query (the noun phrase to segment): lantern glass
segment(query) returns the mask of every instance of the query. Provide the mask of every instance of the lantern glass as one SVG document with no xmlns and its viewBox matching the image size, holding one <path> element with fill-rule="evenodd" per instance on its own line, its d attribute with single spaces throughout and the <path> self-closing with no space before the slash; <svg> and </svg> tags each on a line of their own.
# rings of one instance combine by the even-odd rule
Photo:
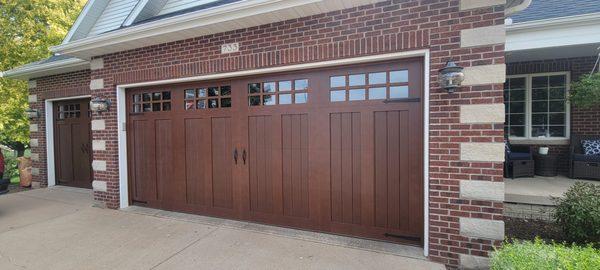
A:
<svg viewBox="0 0 600 270">
<path fill-rule="evenodd" d="M 439 82 L 441 87 L 445 89 L 452 89 L 460 87 L 462 83 L 464 80 L 464 73 L 460 72 L 448 72 L 440 75 L 440 80 Z"/>
<path fill-rule="evenodd" d="M 97 98 L 90 101 L 90 110 L 94 112 L 103 112 L 108 111 L 109 103 L 107 100 Z"/>
</svg>

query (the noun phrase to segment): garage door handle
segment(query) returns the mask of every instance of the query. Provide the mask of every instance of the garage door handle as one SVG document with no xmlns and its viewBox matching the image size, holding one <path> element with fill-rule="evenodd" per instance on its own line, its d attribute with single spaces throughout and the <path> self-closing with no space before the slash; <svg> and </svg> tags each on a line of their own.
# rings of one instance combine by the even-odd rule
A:
<svg viewBox="0 0 600 270">
<path fill-rule="evenodd" d="M 237 165 L 238 158 L 238 154 L 237 147 L 233 152 L 233 156 L 235 164 Z"/>
<path fill-rule="evenodd" d="M 246 162 L 246 149 L 244 149 L 242 155 L 243 163 L 245 166 Z"/>
</svg>

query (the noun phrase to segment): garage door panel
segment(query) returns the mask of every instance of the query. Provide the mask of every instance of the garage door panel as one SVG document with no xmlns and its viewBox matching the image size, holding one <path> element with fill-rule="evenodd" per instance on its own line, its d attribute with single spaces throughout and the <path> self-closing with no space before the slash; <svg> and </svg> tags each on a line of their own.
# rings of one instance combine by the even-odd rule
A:
<svg viewBox="0 0 600 270">
<path fill-rule="evenodd" d="M 248 150 L 250 197 L 251 211 L 255 211 L 267 213 L 273 213 L 274 209 L 274 193 L 273 158 L 273 147 L 274 141 L 273 139 L 272 116 L 251 116 L 248 120 Z"/>
<path fill-rule="evenodd" d="M 408 173 L 408 149 L 409 145 L 408 134 L 408 111 L 390 111 L 388 112 L 377 112 L 374 114 L 375 120 L 375 162 L 376 166 L 375 175 L 375 198 L 376 225 L 380 227 L 388 227 L 392 229 L 397 229 L 408 230 L 408 220 L 412 218 L 409 214 L 408 207 L 410 201 L 408 183 L 410 180 Z"/>
<path fill-rule="evenodd" d="M 73 152 L 71 140 L 72 140 L 72 129 L 71 125 L 64 125 L 58 124 L 57 127 L 58 127 L 56 131 L 58 140 L 58 154 L 59 158 L 61 158 L 58 178 L 59 182 L 69 183 L 69 182 L 73 181 L 73 173 L 72 166 L 73 168 L 72 152 Z"/>
<path fill-rule="evenodd" d="M 155 136 L 156 170 L 157 186 L 159 187 L 157 190 L 157 199 L 168 202 L 172 202 L 177 200 L 185 195 L 185 191 L 181 189 L 181 185 L 177 179 L 173 177 L 174 157 L 173 155 L 172 120 L 155 120 Z"/>
<path fill-rule="evenodd" d="M 206 153 L 210 146 L 210 144 L 206 136 L 209 125 L 208 124 L 208 120 L 203 118 L 199 118 L 195 119 L 185 119 L 185 157 L 186 179 L 186 200 L 188 204 L 199 205 L 206 206 L 206 182 L 205 180 L 207 175 L 206 166 L 210 161 L 209 157 Z"/>
<path fill-rule="evenodd" d="M 361 117 L 360 113 L 336 113 L 330 115 L 331 131 L 331 207 L 332 221 L 339 222 L 361 224 L 361 177 L 362 158 L 361 147 Z"/>
<path fill-rule="evenodd" d="M 232 144 L 232 134 L 231 125 L 232 119 L 229 117 L 216 117 L 211 119 L 211 129 L 212 165 L 212 206 L 216 207 L 232 209 L 233 207 L 233 176 L 232 172 L 233 168 L 232 153 L 233 153 Z"/>
<path fill-rule="evenodd" d="M 284 215 L 296 217 L 309 217 L 308 160 L 308 115 L 304 114 L 299 114 L 295 115 L 282 115 L 282 171 Z"/>
<path fill-rule="evenodd" d="M 135 186 L 134 193 L 135 200 L 140 201 L 157 200 L 157 192 L 155 168 L 155 148 L 153 147 L 155 140 L 154 124 L 152 120 L 133 120 L 133 134 L 132 138 L 133 150 L 134 175 L 133 180 Z"/>
</svg>

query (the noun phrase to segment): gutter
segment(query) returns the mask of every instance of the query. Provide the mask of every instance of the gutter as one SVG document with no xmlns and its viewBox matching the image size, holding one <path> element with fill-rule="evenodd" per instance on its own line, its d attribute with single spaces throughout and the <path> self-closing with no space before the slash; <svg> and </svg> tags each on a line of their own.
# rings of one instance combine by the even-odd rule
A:
<svg viewBox="0 0 600 270">
<path fill-rule="evenodd" d="M 52 47 L 50 50 L 58 54 L 69 55 L 87 59 L 96 55 L 87 55 L 83 53 L 86 51 L 128 42 L 136 42 L 148 38 L 176 32 L 185 32 L 186 30 L 214 25 L 239 19 L 252 16 L 264 16 L 269 13 L 310 4 L 323 2 L 326 0 L 247 0 L 224 5 L 210 9 L 193 12 L 142 24 L 128 27 L 105 33 L 98 36 L 89 37 Z M 153 44 L 146 44 L 143 46 L 149 46 Z"/>
<path fill-rule="evenodd" d="M 37 77 L 40 77 L 58 74 L 75 71 L 89 69 L 89 61 L 84 60 L 76 58 L 67 59 L 41 64 L 31 64 L 33 65 L 19 67 L 8 71 L 0 72 L 0 77 L 13 79 L 26 80 Z"/>
</svg>

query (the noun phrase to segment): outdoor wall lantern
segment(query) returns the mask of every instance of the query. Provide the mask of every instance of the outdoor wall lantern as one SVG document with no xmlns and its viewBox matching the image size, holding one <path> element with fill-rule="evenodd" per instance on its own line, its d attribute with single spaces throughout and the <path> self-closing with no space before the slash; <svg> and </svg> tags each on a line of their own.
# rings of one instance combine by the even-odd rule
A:
<svg viewBox="0 0 600 270">
<path fill-rule="evenodd" d="M 28 118 L 31 119 L 35 119 L 39 118 L 40 114 L 38 110 L 29 108 L 25 111 L 27 115 Z"/>
<path fill-rule="evenodd" d="M 463 72 L 464 68 L 459 66 L 453 61 L 449 60 L 444 68 L 440 69 L 438 78 L 440 87 L 446 89 L 448 93 L 452 93 L 458 88 L 459 88 L 464 80 L 464 74 Z"/>
<path fill-rule="evenodd" d="M 108 111 L 111 103 L 110 104 L 110 100 L 98 97 L 94 97 L 90 102 L 90 110 L 93 112 L 104 112 Z"/>
</svg>

